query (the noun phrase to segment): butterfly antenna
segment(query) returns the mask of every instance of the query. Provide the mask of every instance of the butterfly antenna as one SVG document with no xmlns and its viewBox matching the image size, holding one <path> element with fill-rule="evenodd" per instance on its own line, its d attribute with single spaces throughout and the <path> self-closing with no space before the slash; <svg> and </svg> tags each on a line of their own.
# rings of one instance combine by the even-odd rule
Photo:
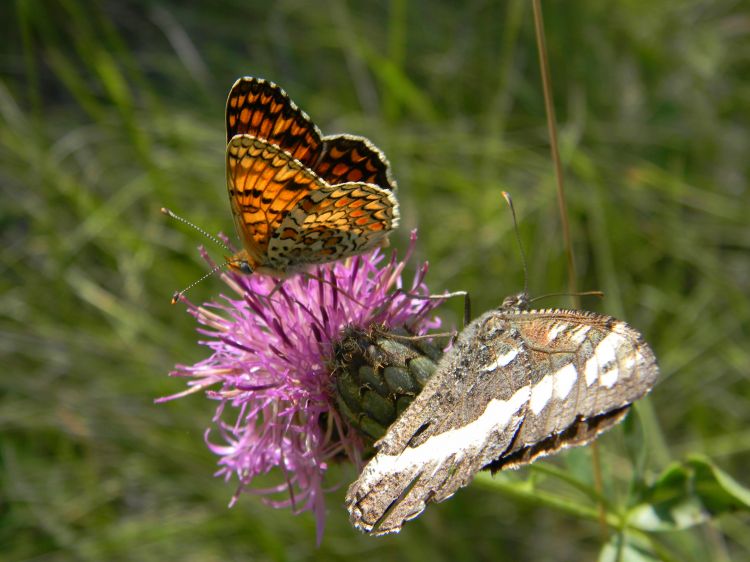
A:
<svg viewBox="0 0 750 562">
<path fill-rule="evenodd" d="M 512 215 L 515 235 L 516 237 L 520 253 L 522 265 L 524 273 L 524 295 L 528 295 L 528 271 L 526 257 L 522 242 L 521 241 L 515 209 L 510 194 L 504 190 L 501 194 L 510 208 Z"/>
<path fill-rule="evenodd" d="M 218 238 L 193 223 L 164 207 L 160 209 L 161 213 L 186 225 L 194 229 L 213 242 L 232 254 L 234 252 L 223 242 Z"/>
<path fill-rule="evenodd" d="M 180 291 L 176 291 L 173 295 L 171 300 L 171 304 L 175 304 L 181 300 L 185 293 L 196 285 L 220 271 L 226 268 L 230 264 L 226 263 L 222 263 L 215 266 L 207 273 L 201 277 L 197 280 L 193 282 L 184 289 Z"/>
<path fill-rule="evenodd" d="M 592 296 L 600 298 L 604 298 L 604 292 L 596 290 L 591 290 L 593 291 L 577 292 L 572 293 L 566 292 L 562 292 L 550 293 L 542 295 L 529 299 L 529 304 L 536 301 L 547 298 L 551 297 L 562 296 Z"/>
</svg>

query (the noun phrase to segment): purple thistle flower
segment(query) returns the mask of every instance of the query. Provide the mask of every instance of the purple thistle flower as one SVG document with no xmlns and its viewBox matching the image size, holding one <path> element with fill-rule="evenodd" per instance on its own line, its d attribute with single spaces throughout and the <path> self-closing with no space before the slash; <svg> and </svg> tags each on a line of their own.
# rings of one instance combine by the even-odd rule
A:
<svg viewBox="0 0 750 562">
<path fill-rule="evenodd" d="M 429 295 L 423 280 L 427 271 L 427 263 L 418 268 L 410 288 L 403 291 L 401 275 L 414 250 L 416 236 L 413 231 L 405 260 L 397 262 L 395 254 L 387 261 L 379 249 L 348 260 L 317 267 L 310 275 L 297 275 L 286 280 L 269 299 L 267 295 L 276 289 L 277 280 L 259 275 L 245 276 L 227 271 L 221 277 L 239 297 L 222 296 L 222 304 L 211 302 L 198 307 L 186 300 L 189 312 L 204 326 L 197 331 L 211 339 L 200 342 L 213 350 L 210 357 L 191 366 L 178 364 L 170 375 L 190 378 L 187 391 L 157 400 L 162 402 L 204 390 L 209 398 L 219 401 L 212 427 L 204 434 L 209 449 L 220 457 L 218 475 L 228 481 L 236 476 L 240 484 L 230 503 L 231 507 L 243 491 L 268 496 L 283 494 L 281 499 L 263 498 L 272 507 L 291 507 L 295 513 L 312 510 L 316 519 L 318 544 L 322 538 L 324 519 L 323 476 L 331 459 L 343 454 L 361 468 L 363 444 L 358 432 L 349 426 L 336 411 L 331 371 L 333 345 L 347 325 L 363 329 L 376 324 L 395 329 L 406 326 L 413 334 L 422 334 L 441 325 L 439 319 L 428 316 L 441 301 L 413 298 L 406 293 Z M 279 484 L 271 488 L 249 490 L 254 477 L 279 469 Z M 204 251 L 203 258 L 212 263 Z"/>
</svg>

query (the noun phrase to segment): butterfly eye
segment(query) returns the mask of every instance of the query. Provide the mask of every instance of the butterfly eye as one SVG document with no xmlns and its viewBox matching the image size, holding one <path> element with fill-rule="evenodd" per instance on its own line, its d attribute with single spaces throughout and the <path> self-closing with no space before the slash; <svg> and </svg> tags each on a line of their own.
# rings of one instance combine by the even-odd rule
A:
<svg viewBox="0 0 750 562">
<path fill-rule="evenodd" d="M 253 269 L 252 268 L 248 262 L 244 260 L 241 260 L 237 265 L 237 269 L 244 274 L 245 274 L 249 275 L 253 273 Z"/>
<path fill-rule="evenodd" d="M 515 311 L 526 310 L 528 307 L 528 301 L 529 303 L 528 295 L 524 292 L 513 295 L 511 295 L 505 298 L 499 310 L 510 311 Z"/>
</svg>

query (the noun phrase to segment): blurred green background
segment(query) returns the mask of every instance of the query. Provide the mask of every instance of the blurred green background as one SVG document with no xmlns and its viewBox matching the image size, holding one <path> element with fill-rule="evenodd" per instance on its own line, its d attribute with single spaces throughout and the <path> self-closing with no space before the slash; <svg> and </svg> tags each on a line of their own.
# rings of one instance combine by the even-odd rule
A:
<svg viewBox="0 0 750 562">
<path fill-rule="evenodd" d="M 181 382 L 165 376 L 175 362 L 192 363 L 208 353 L 196 344 L 195 323 L 169 296 L 207 271 L 194 248 L 203 241 L 158 213 L 166 205 L 212 232 L 234 233 L 224 183 L 224 102 L 230 85 L 242 74 L 264 77 L 280 84 L 326 133 L 348 132 L 367 136 L 387 153 L 398 181 L 403 220 L 392 245 L 403 251 L 411 228 L 419 227 L 418 258 L 431 262 L 430 289 L 471 291 L 475 316 L 523 287 L 523 274 L 502 189 L 512 192 L 518 211 L 532 294 L 566 290 L 566 272 L 529 2 L 521 0 L 346 2 L 226 0 L 214 2 L 145 1 L 15 0 L 0 5 L 0 207 L 1 303 L 0 559 L 7 560 L 351 560 L 365 558 L 456 560 L 596 560 L 602 541 L 597 523 L 495 491 L 483 479 L 408 525 L 398 537 L 368 538 L 351 529 L 342 499 L 354 468 L 332 467 L 325 539 L 316 550 L 313 517 L 268 508 L 249 495 L 227 510 L 234 487 L 212 477 L 216 462 L 202 442 L 215 405 L 198 395 L 159 406 L 152 399 L 184 389 Z M 692 453 L 704 454 L 740 481 L 750 484 L 750 197 L 747 180 L 750 163 L 750 12 L 735 1 L 630 0 L 614 3 L 544 1 L 546 31 L 580 288 L 604 290 L 604 301 L 585 300 L 584 307 L 620 316 L 642 331 L 660 359 L 662 380 L 625 430 L 618 428 L 600 439 L 608 497 L 627 501 L 633 459 L 640 455 L 645 479 Z M 750 560 L 750 517 L 740 513 L 657 538 L 664 560 Z M 543 463 L 580 476 L 590 473 L 590 452 L 578 449 Z M 198 303 L 225 290 L 218 278 L 194 288 L 191 298 Z M 447 326 L 460 326 L 460 302 L 443 308 Z M 513 481 L 544 480 L 543 472 L 525 469 L 512 475 Z M 541 306 L 569 306 L 565 298 Z M 576 495 L 555 483 L 558 494 Z"/>
</svg>

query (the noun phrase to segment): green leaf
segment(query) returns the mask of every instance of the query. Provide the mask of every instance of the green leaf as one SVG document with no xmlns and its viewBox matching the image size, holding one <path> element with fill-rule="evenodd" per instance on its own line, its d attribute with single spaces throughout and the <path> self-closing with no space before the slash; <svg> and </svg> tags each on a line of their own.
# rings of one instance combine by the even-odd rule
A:
<svg viewBox="0 0 750 562">
<path fill-rule="evenodd" d="M 741 510 L 750 510 L 750 489 L 733 479 L 730 475 L 723 471 L 706 458 L 699 456 L 694 456 L 687 460 L 687 465 L 693 469 L 694 473 L 695 492 L 704 502 L 708 510 L 714 514 L 719 514 L 723 512 Z"/>
<path fill-rule="evenodd" d="M 653 485 L 644 494 L 645 501 L 636 506 L 629 512 L 628 519 L 630 525 L 643 530 L 652 531 L 671 531 L 688 528 L 705 522 L 726 512 L 750 509 L 750 491 L 712 463 L 709 459 L 702 457 L 692 457 L 682 463 L 676 463 L 667 468 Z"/>
<path fill-rule="evenodd" d="M 608 543 L 604 545 L 599 555 L 598 562 L 654 562 L 660 560 L 652 551 L 649 544 L 642 538 L 636 537 L 627 533 L 621 533 L 613 536 Z"/>
</svg>

